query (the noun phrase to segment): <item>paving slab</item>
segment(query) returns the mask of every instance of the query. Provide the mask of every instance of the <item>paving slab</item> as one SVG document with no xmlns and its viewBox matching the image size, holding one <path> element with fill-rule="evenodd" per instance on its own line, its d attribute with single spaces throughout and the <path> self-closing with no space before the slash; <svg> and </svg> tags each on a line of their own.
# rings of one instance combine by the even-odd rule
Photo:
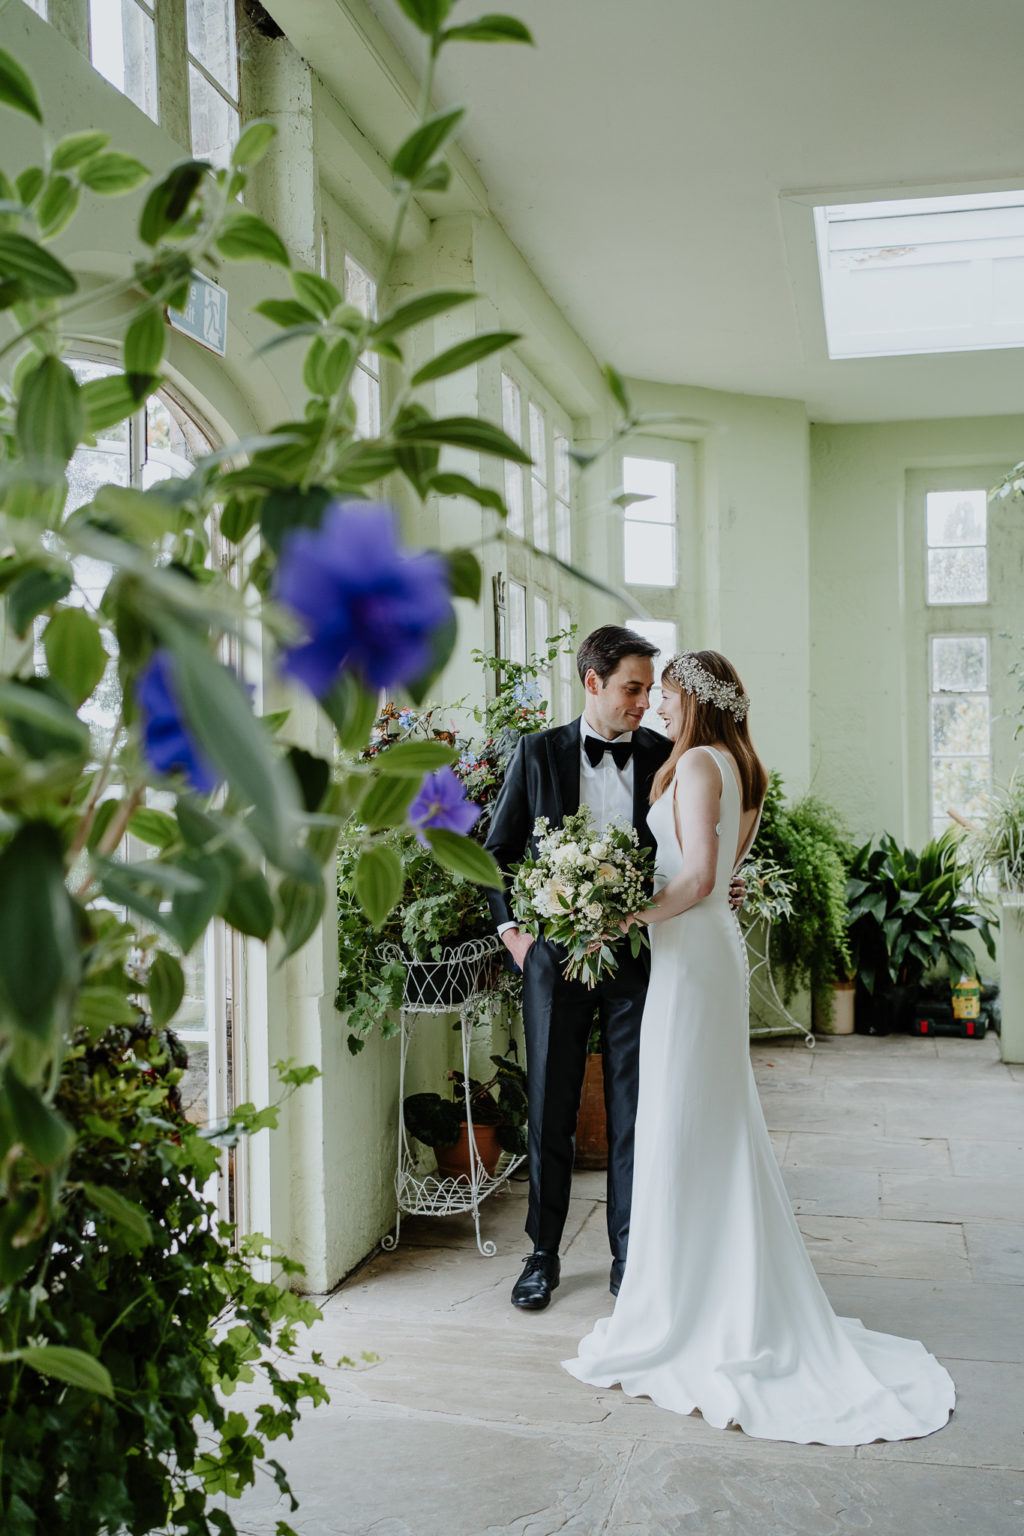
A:
<svg viewBox="0 0 1024 1536">
<path fill-rule="evenodd" d="M 798 1222 L 818 1274 L 864 1274 L 933 1280 L 969 1280 L 971 1275 L 963 1233 L 958 1225 L 883 1219 L 808 1216 L 799 1218 Z"/>
<path fill-rule="evenodd" d="M 1024 1284 L 1024 1224 L 968 1222 L 963 1226 L 972 1275 L 975 1281 L 985 1283 Z"/>
<path fill-rule="evenodd" d="M 824 1275 L 821 1282 L 837 1314 L 859 1318 L 869 1329 L 919 1339 L 955 1373 L 955 1362 L 960 1359 L 1024 1364 L 1024 1299 L 1017 1285 L 989 1283 L 982 1288 L 972 1281 L 942 1282 L 860 1275 Z"/>
<path fill-rule="evenodd" d="M 830 1133 L 826 1131 L 792 1131 L 789 1136 L 785 1156 L 785 1166 L 794 1168 L 827 1166 L 836 1168 L 915 1171 L 940 1176 L 951 1173 L 950 1157 L 946 1139 L 939 1137 L 926 1137 L 888 1140 L 880 1137 L 867 1138 Z"/>
<path fill-rule="evenodd" d="M 1017 1143 L 968 1140 L 953 1140 L 948 1143 L 953 1172 L 957 1177 L 1012 1180 L 1019 1188 L 1024 1187 L 1024 1137 Z"/>
<path fill-rule="evenodd" d="M 782 1167 L 783 1178 L 795 1212 L 799 1215 L 821 1215 L 855 1217 L 874 1217 L 880 1214 L 880 1175 L 874 1171 L 841 1169 L 826 1166 L 804 1168 Z"/>
<path fill-rule="evenodd" d="M 951 1222 L 970 1220 L 987 1222 L 1020 1221 L 1024 1216 L 1024 1197 L 1019 1186 L 1000 1179 L 957 1177 L 941 1181 L 913 1174 L 886 1172 L 881 1175 L 883 1215 L 903 1219 Z"/>
<path fill-rule="evenodd" d="M 1009 1142 L 1016 1145 L 1020 1142 L 1024 1117 L 1018 1085 L 999 1083 L 975 1095 L 963 1092 L 958 1096 L 947 1095 L 943 1101 L 910 1095 L 902 1102 L 883 1105 L 884 1136 L 896 1138 L 941 1135 L 949 1139 Z"/>
<path fill-rule="evenodd" d="M 1024 1365 L 961 1360 L 944 1362 L 954 1379 L 958 1403 L 950 1422 L 942 1431 L 917 1440 L 875 1444 L 859 1448 L 858 1456 L 864 1460 L 926 1463 L 935 1465 L 997 1468 L 1024 1472 Z"/>
</svg>

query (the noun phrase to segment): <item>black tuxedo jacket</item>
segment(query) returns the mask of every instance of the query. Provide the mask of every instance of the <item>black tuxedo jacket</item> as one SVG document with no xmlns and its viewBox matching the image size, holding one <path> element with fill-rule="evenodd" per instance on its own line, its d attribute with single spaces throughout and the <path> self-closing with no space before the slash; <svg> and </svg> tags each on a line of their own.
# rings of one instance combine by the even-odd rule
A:
<svg viewBox="0 0 1024 1536">
<path fill-rule="evenodd" d="M 546 816 L 553 827 L 580 808 L 580 718 L 574 722 L 522 737 L 507 769 L 503 786 L 495 803 L 485 844 L 505 876 L 524 856 L 528 848 L 537 853 L 533 830 L 537 817 Z M 642 726 L 633 733 L 634 761 L 633 820 L 642 846 L 655 846 L 646 821 L 652 782 L 656 771 L 671 753 L 670 740 Z M 487 896 L 496 925 L 515 920 L 505 891 L 488 889 Z"/>
</svg>

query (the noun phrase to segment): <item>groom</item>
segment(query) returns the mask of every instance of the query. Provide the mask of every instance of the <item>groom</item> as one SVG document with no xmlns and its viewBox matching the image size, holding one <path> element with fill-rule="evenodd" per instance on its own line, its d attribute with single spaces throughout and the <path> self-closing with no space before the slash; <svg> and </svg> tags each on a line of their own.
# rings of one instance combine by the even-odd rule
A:
<svg viewBox="0 0 1024 1536">
<path fill-rule="evenodd" d="M 608 1135 L 607 1221 L 612 1257 L 610 1290 L 617 1295 L 625 1264 L 629 1225 L 638 1080 L 640 1026 L 649 973 L 649 952 L 633 957 L 627 944 L 617 946 L 617 968 L 590 989 L 581 982 L 564 980 L 565 950 L 542 938 L 535 941 L 516 926 L 505 892 L 490 891 L 489 900 L 502 940 L 522 974 L 529 1102 L 529 1205 L 526 1229 L 535 1247 L 511 1293 L 515 1306 L 536 1311 L 546 1307 L 559 1281 L 559 1246 L 568 1213 L 576 1126 L 589 1037 L 596 1020 L 601 1028 Z M 641 726 L 654 678 L 653 658 L 659 651 L 633 630 L 608 624 L 589 634 L 577 651 L 577 666 L 586 696 L 583 716 L 569 724 L 521 738 L 494 808 L 486 844 L 505 874 L 533 847 L 534 820 L 545 815 L 554 827 L 585 804 L 591 808 L 599 833 L 615 816 L 636 826 L 642 846 L 654 847 L 646 818 L 653 776 L 672 750 L 669 739 Z"/>
</svg>

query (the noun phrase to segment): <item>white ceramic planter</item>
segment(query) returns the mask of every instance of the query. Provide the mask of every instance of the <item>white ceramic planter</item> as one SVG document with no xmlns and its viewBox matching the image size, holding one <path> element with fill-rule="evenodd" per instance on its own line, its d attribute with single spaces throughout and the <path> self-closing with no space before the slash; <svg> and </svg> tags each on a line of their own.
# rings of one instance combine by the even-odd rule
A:
<svg viewBox="0 0 1024 1536">
<path fill-rule="evenodd" d="M 1024 894 L 1003 892 L 1001 896 L 1000 956 L 1001 1038 L 1001 1053 L 1003 1061 L 1010 1063 L 1024 1063 Z"/>
</svg>

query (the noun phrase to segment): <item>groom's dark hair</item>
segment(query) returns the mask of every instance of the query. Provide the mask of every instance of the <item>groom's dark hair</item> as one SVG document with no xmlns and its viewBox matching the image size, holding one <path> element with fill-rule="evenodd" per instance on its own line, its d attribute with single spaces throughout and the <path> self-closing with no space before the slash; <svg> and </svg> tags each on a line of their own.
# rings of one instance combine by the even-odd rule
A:
<svg viewBox="0 0 1024 1536">
<path fill-rule="evenodd" d="M 650 658 L 659 654 L 659 648 L 643 638 L 637 631 L 622 626 L 606 625 L 597 629 L 585 638 L 577 651 L 576 658 L 580 680 L 584 683 L 588 671 L 593 669 L 604 684 L 625 656 L 636 655 Z"/>
</svg>

